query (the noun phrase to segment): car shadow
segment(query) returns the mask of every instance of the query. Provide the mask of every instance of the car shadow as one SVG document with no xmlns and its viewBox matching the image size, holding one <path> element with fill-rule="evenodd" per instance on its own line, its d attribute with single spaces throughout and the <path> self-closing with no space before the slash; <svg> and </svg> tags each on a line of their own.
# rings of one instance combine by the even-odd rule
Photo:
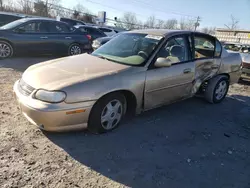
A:
<svg viewBox="0 0 250 188">
<path fill-rule="evenodd" d="M 29 57 L 25 56 L 20 56 L 7 59 L 4 59 L 0 60 L 0 68 L 10 68 L 20 72 L 24 72 L 29 66 L 42 62 L 53 59 L 61 57 L 59 56 L 35 56 L 29 55 Z"/>
<path fill-rule="evenodd" d="M 246 97 L 234 95 L 226 98 L 222 103 L 213 105 L 207 103 L 200 99 L 194 98 L 146 112 L 130 120 L 111 133 L 99 135 L 93 135 L 87 132 L 56 133 L 45 133 L 48 138 L 54 143 L 65 150 L 70 156 L 82 164 L 109 178 L 126 186 L 142 188 L 153 187 L 219 187 L 226 181 L 229 185 L 237 183 L 237 178 L 244 167 L 244 163 L 234 162 L 233 164 L 227 153 L 228 148 L 242 149 L 241 143 L 250 142 L 245 138 L 239 137 L 238 134 L 249 136 L 244 127 L 248 126 L 250 121 L 249 116 L 250 109 L 248 103 L 250 97 Z M 219 182 L 214 179 L 219 176 Z M 232 166 L 235 171 L 230 171 Z M 220 166 L 223 162 L 223 168 Z"/>
</svg>

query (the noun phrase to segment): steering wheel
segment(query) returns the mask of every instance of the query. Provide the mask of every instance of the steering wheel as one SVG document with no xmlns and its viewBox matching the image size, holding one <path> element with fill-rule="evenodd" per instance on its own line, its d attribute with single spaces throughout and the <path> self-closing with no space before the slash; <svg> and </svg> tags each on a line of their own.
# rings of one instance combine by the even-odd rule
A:
<svg viewBox="0 0 250 188">
<path fill-rule="evenodd" d="M 148 57 L 148 54 L 147 53 L 143 51 L 139 51 L 138 54 L 140 56 L 144 58 L 145 59 L 149 58 Z"/>
</svg>

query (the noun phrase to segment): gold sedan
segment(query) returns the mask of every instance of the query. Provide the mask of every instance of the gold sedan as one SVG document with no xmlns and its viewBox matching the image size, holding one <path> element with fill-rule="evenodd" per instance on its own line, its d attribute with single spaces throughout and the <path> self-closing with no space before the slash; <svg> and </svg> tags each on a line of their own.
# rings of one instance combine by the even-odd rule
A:
<svg viewBox="0 0 250 188">
<path fill-rule="evenodd" d="M 97 133 L 107 132 L 116 128 L 127 113 L 140 113 L 144 111 L 187 98 L 191 97 L 198 93 L 202 95 L 211 103 L 219 103 L 225 98 L 230 83 L 236 83 L 240 76 L 241 59 L 238 53 L 231 54 L 224 50 L 217 39 L 209 35 L 187 31 L 151 30 L 141 30 L 123 33 L 102 46 L 91 54 L 85 54 L 52 60 L 31 66 L 25 71 L 21 79 L 15 83 L 14 90 L 17 100 L 24 116 L 32 123 L 47 131 L 63 131 L 87 128 L 92 132 Z"/>
</svg>

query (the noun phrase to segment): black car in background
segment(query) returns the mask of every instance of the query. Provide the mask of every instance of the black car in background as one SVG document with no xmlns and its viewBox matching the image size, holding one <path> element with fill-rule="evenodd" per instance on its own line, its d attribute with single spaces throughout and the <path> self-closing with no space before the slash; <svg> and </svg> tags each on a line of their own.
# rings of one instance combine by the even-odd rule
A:
<svg viewBox="0 0 250 188">
<path fill-rule="evenodd" d="M 2 12 L 0 12 L 0 27 L 16 20 L 21 19 L 27 17 L 26 15 L 14 13 Z"/>
<path fill-rule="evenodd" d="M 90 41 L 92 41 L 98 38 L 102 37 L 106 37 L 107 35 L 99 29 L 95 27 L 91 26 L 83 25 L 75 25 L 77 26 L 73 26 L 84 34 L 86 34 Z"/>
<path fill-rule="evenodd" d="M 0 58 L 7 58 L 15 54 L 21 54 L 25 53 L 34 54 L 61 54 L 76 55 L 85 52 L 90 52 L 92 49 L 91 43 L 87 37 L 87 36 L 82 34 L 79 30 L 73 29 L 67 24 L 63 22 L 57 21 L 53 19 L 37 18 L 23 18 L 10 23 L 1 27 L 0 28 Z"/>
<path fill-rule="evenodd" d="M 124 32 L 120 32 L 116 34 L 111 36 L 112 37 L 104 37 L 98 38 L 92 42 L 92 46 L 93 50 L 95 50 L 101 46 L 106 43 L 113 38 L 123 33 Z"/>
</svg>

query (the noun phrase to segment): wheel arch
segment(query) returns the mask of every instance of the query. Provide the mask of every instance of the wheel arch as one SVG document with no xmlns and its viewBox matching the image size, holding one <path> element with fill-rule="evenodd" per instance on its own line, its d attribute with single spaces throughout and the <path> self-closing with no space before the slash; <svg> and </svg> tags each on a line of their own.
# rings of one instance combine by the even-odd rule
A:
<svg viewBox="0 0 250 188">
<path fill-rule="evenodd" d="M 3 41 L 9 43 L 11 45 L 12 45 L 13 48 L 13 44 L 10 40 L 6 39 L 0 38 L 0 41 Z"/>
<path fill-rule="evenodd" d="M 230 79 L 230 75 L 227 73 L 222 73 L 215 76 L 223 76 L 223 75 L 228 77 L 229 81 Z"/>
<path fill-rule="evenodd" d="M 132 91 L 124 89 L 119 89 L 121 90 L 117 90 L 109 92 L 103 95 L 97 100 L 93 106 L 95 106 L 99 100 L 100 101 L 103 98 L 107 96 L 108 95 L 118 93 L 123 94 L 126 100 L 127 104 L 127 113 L 128 115 L 132 115 L 135 114 L 137 105 L 137 101 L 136 96 Z"/>
</svg>

